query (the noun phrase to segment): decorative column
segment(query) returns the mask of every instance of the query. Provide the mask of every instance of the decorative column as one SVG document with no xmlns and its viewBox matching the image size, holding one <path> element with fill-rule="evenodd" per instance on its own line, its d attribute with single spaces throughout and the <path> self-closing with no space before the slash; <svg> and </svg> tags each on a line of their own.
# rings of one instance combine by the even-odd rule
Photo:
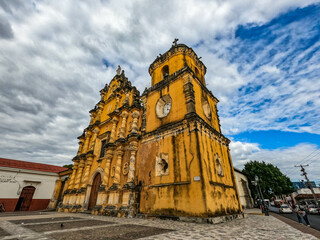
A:
<svg viewBox="0 0 320 240">
<path fill-rule="evenodd" d="M 121 114 L 122 120 L 122 122 L 120 130 L 119 138 L 125 138 L 126 126 L 126 122 L 128 114 L 128 112 L 127 111 L 123 111 Z"/>
<path fill-rule="evenodd" d="M 125 94 L 125 98 L 123 106 L 124 105 L 129 105 L 130 97 L 130 93 L 128 90 Z"/>
<path fill-rule="evenodd" d="M 93 136 L 91 141 L 90 150 L 90 151 L 94 151 L 95 141 L 96 143 L 97 134 L 99 133 L 99 129 L 97 128 L 96 127 L 93 131 Z"/>
<path fill-rule="evenodd" d="M 78 143 L 79 144 L 79 148 L 77 154 L 78 156 L 82 154 L 81 153 L 83 149 L 84 143 L 82 138 Z"/>
<path fill-rule="evenodd" d="M 87 157 L 86 164 L 84 172 L 84 175 L 81 187 L 82 189 L 86 188 L 86 187 L 88 183 L 90 171 L 93 160 L 94 155 L 92 154 L 88 154 Z"/>
<path fill-rule="evenodd" d="M 188 75 L 184 77 L 183 82 L 184 80 L 184 85 L 183 87 L 185 95 L 185 100 L 187 108 L 187 114 L 195 112 L 195 98 L 192 81 L 191 77 Z"/>
<path fill-rule="evenodd" d="M 115 153 L 117 156 L 117 160 L 116 164 L 115 173 L 113 184 L 114 185 L 119 185 L 120 183 L 121 170 L 122 158 L 124 152 L 122 150 L 122 146 L 118 146 Z"/>
<path fill-rule="evenodd" d="M 112 128 L 110 137 L 110 141 L 108 142 L 113 143 L 115 142 L 116 134 L 116 130 L 118 121 L 119 121 L 117 117 L 113 117 L 112 122 L 111 120 L 112 124 Z"/>
<path fill-rule="evenodd" d="M 75 183 L 75 187 L 77 190 L 80 186 L 81 178 L 83 172 L 84 164 L 84 159 L 81 159 L 79 165 L 76 178 Z"/>
<path fill-rule="evenodd" d="M 132 133 L 134 134 L 138 134 L 138 119 L 140 115 L 139 111 L 133 111 L 131 115 L 133 119 L 132 126 Z"/>
<path fill-rule="evenodd" d="M 116 110 L 120 111 L 117 109 L 119 109 L 120 101 L 120 96 L 118 93 L 116 96 L 115 110 Z"/>
<path fill-rule="evenodd" d="M 105 158 L 106 156 L 106 164 L 104 170 L 102 185 L 107 186 L 108 186 L 108 181 L 110 173 L 110 167 L 113 155 L 113 151 L 112 150 L 108 150 L 106 153 Z"/>
<path fill-rule="evenodd" d="M 73 171 L 70 177 L 70 180 L 68 188 L 70 190 L 74 188 L 74 185 L 77 171 L 79 163 L 79 161 L 74 161 L 74 165 L 72 169 L 73 169 Z"/>
<path fill-rule="evenodd" d="M 130 144 L 129 148 L 131 151 L 130 155 L 129 170 L 128 176 L 127 183 L 129 186 L 133 186 L 134 185 L 135 169 L 135 163 L 137 148 L 138 142 L 136 141 L 132 141 Z"/>
<path fill-rule="evenodd" d="M 146 130 L 146 120 L 147 104 L 147 99 L 146 95 L 142 95 L 141 98 L 141 99 L 143 103 L 143 110 L 142 119 L 141 128 L 141 132 L 145 132 Z"/>
<path fill-rule="evenodd" d="M 89 142 L 91 135 L 91 133 L 89 132 L 87 132 L 85 142 L 84 144 L 82 153 L 86 153 L 88 150 Z"/>
</svg>

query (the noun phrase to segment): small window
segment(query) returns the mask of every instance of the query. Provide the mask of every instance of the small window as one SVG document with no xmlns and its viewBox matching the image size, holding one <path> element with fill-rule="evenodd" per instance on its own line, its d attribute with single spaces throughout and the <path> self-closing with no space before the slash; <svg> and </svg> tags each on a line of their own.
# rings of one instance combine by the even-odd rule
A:
<svg viewBox="0 0 320 240">
<path fill-rule="evenodd" d="M 169 76 L 169 69 L 168 65 L 166 65 L 162 68 L 162 72 L 163 78 L 164 79 Z"/>
<path fill-rule="evenodd" d="M 101 143 L 100 158 L 104 157 L 105 153 L 106 139 L 101 142 Z"/>
</svg>

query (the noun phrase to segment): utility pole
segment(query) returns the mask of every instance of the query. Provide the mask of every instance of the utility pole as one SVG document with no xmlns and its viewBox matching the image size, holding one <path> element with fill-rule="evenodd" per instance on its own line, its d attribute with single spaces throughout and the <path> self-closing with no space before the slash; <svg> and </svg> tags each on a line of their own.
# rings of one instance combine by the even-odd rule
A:
<svg viewBox="0 0 320 240">
<path fill-rule="evenodd" d="M 308 186 L 310 189 L 312 193 L 316 206 L 320 207 L 320 206 L 315 193 L 307 176 L 307 174 L 304 167 L 308 167 L 309 165 L 310 164 L 305 165 L 299 164 L 301 165 L 295 165 L 295 167 L 300 167 L 301 169 L 300 171 L 302 172 L 301 176 L 304 176 L 307 182 Z"/>
<path fill-rule="evenodd" d="M 258 194 L 261 200 L 263 205 L 262 212 L 263 213 L 265 213 L 265 216 L 269 216 L 269 214 L 268 207 L 270 206 L 266 206 L 266 204 L 264 200 L 264 199 L 260 186 L 259 181 L 259 177 L 257 176 L 255 176 L 255 181 L 252 181 L 252 184 L 256 186 L 258 191 Z"/>
</svg>

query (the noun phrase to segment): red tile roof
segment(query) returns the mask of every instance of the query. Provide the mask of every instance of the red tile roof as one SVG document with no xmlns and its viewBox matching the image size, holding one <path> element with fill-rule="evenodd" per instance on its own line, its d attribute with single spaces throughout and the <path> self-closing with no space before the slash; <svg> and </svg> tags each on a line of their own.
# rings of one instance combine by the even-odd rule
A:
<svg viewBox="0 0 320 240">
<path fill-rule="evenodd" d="M 57 166 L 45 164 L 29 162 L 24 161 L 1 158 L 0 159 L 0 167 L 4 167 L 17 168 L 33 170 L 46 172 L 50 172 L 57 173 L 68 170 L 68 168 Z"/>
</svg>

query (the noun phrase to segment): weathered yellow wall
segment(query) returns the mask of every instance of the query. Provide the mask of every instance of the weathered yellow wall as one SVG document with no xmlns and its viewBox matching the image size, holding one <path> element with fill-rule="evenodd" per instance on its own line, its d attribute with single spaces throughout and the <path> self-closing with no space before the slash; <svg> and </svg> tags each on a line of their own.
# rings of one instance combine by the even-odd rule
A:
<svg viewBox="0 0 320 240">
<path fill-rule="evenodd" d="M 165 88 L 160 91 L 151 92 L 148 96 L 147 105 L 147 109 L 146 118 L 148 119 L 146 125 L 146 132 L 150 132 L 160 127 L 169 123 L 176 122 L 182 120 L 187 112 L 185 104 L 184 94 L 183 89 L 183 81 L 181 78 L 171 84 L 170 87 Z M 165 117 L 160 119 L 156 116 L 156 112 L 155 108 L 158 101 L 161 96 L 167 95 L 168 93 L 172 99 L 172 103 L 170 113 Z"/>
<path fill-rule="evenodd" d="M 212 214 L 212 216 L 219 215 L 223 215 L 233 213 L 237 213 L 242 211 L 238 196 L 234 173 L 231 160 L 228 154 L 228 149 L 225 145 L 220 143 L 216 140 L 212 139 L 204 133 L 198 132 L 199 144 L 200 151 L 203 164 L 203 169 L 204 171 L 203 176 L 208 179 L 206 180 L 207 204 L 209 214 Z M 215 160 L 215 154 L 219 155 L 222 165 L 224 176 L 220 176 L 217 174 Z"/>
<path fill-rule="evenodd" d="M 196 139 L 195 131 L 189 135 L 187 131 L 179 135 L 168 137 L 156 142 L 141 144 L 137 156 L 137 173 L 138 181 L 141 181 L 143 189 L 141 196 L 141 206 L 140 210 L 145 213 L 154 214 L 188 216 L 204 216 L 206 213 L 205 201 L 202 181 L 193 181 L 194 177 L 201 176 L 197 149 L 196 144 L 192 144 Z M 155 170 L 156 156 L 162 152 L 167 152 L 169 155 L 169 175 L 165 176 L 155 176 Z"/>
</svg>

